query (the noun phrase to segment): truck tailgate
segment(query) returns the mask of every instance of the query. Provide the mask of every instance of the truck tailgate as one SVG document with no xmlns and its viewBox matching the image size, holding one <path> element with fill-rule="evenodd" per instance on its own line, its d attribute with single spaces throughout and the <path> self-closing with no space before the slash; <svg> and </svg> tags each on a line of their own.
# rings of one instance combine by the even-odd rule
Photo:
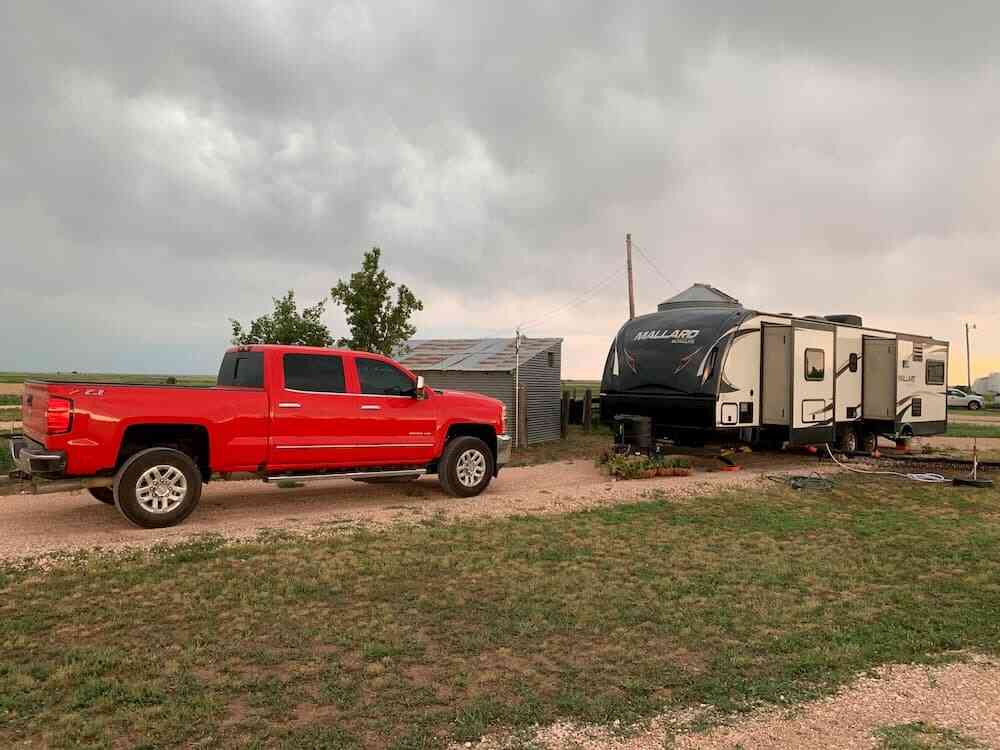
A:
<svg viewBox="0 0 1000 750">
<path fill-rule="evenodd" d="M 22 399 L 22 421 L 24 433 L 38 442 L 44 444 L 47 434 L 46 413 L 49 397 L 49 390 L 47 384 L 26 382 Z"/>
</svg>

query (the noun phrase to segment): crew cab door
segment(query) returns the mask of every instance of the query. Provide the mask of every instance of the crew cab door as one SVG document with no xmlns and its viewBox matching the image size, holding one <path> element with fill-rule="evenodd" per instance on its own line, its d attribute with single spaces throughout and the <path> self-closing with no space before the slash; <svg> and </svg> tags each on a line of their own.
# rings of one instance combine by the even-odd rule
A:
<svg viewBox="0 0 1000 750">
<path fill-rule="evenodd" d="M 351 359 L 339 353 L 289 353 L 282 354 L 272 375 L 272 412 L 269 460 L 269 469 L 310 470 L 359 466 L 364 464 L 367 457 L 366 450 L 359 438 L 363 414 L 358 394 L 348 387 L 347 376 Z"/>
<path fill-rule="evenodd" d="M 792 363 L 791 373 L 792 391 L 791 428 L 789 442 L 794 445 L 813 444 L 831 442 L 835 439 L 834 408 L 834 373 L 835 335 L 833 329 L 800 327 L 796 325 L 793 330 Z"/>
<path fill-rule="evenodd" d="M 433 394 L 416 394 L 416 383 L 410 375 L 390 362 L 379 358 L 356 355 L 354 360 L 359 391 L 362 422 L 360 429 L 361 440 L 368 448 L 367 453 L 381 465 L 426 464 L 433 460 L 438 421 Z"/>
</svg>

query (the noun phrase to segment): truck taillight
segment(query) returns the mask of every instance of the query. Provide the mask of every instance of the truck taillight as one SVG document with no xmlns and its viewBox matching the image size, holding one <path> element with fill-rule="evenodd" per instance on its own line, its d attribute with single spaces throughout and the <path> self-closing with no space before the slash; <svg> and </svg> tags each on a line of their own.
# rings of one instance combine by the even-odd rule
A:
<svg viewBox="0 0 1000 750">
<path fill-rule="evenodd" d="M 48 403 L 46 410 L 46 417 L 47 433 L 51 435 L 69 432 L 71 424 L 72 414 L 72 401 L 59 397 L 50 397 Z"/>
</svg>

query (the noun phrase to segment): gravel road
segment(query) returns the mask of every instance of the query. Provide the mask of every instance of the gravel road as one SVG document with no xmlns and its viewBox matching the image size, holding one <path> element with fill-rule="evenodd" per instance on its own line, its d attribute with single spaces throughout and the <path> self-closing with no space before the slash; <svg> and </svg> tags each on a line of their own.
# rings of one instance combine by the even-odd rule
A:
<svg viewBox="0 0 1000 750">
<path fill-rule="evenodd" d="M 747 463 L 762 467 L 734 473 L 700 471 L 691 476 L 622 482 L 611 481 L 588 460 L 506 469 L 482 496 L 462 500 L 446 496 L 432 476 L 407 484 L 373 485 L 339 481 L 308 484 L 301 488 L 285 489 L 259 482 L 213 482 L 206 487 L 199 508 L 182 526 L 161 530 L 144 530 L 131 526 L 114 508 L 100 503 L 84 492 L 31 496 L 0 497 L 0 559 L 6 560 L 94 548 L 117 549 L 180 541 L 201 534 L 218 534 L 231 538 L 248 538 L 265 529 L 309 530 L 343 524 L 383 525 L 399 522 L 412 522 L 434 517 L 455 518 L 493 517 L 532 513 L 555 513 L 632 501 L 656 489 L 672 495 L 698 495 L 724 487 L 759 482 L 762 471 L 815 469 L 815 460 L 789 454 L 767 457 L 747 456 Z"/>
</svg>

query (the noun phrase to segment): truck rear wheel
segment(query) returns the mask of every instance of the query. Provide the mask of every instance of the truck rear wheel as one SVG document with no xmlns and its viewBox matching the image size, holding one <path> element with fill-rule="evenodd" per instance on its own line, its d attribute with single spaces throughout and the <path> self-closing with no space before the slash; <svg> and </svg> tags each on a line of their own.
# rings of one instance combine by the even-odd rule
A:
<svg viewBox="0 0 1000 750">
<path fill-rule="evenodd" d="M 113 487 L 92 487 L 87 490 L 93 497 L 104 504 L 113 505 L 115 504 L 114 493 Z"/>
<path fill-rule="evenodd" d="M 446 445 L 439 464 L 439 479 L 444 491 L 455 497 L 469 497 L 477 495 L 484 491 L 491 481 L 494 471 L 494 457 L 488 446 L 481 439 L 470 436 L 456 437 Z"/>
<path fill-rule="evenodd" d="M 116 476 L 114 486 L 115 503 L 121 513 L 132 523 L 143 528 L 161 528 L 176 525 L 185 519 L 196 507 L 200 498 L 202 486 L 201 472 L 188 455 L 177 450 L 164 448 L 151 448 L 134 455 L 123 465 Z"/>
</svg>

